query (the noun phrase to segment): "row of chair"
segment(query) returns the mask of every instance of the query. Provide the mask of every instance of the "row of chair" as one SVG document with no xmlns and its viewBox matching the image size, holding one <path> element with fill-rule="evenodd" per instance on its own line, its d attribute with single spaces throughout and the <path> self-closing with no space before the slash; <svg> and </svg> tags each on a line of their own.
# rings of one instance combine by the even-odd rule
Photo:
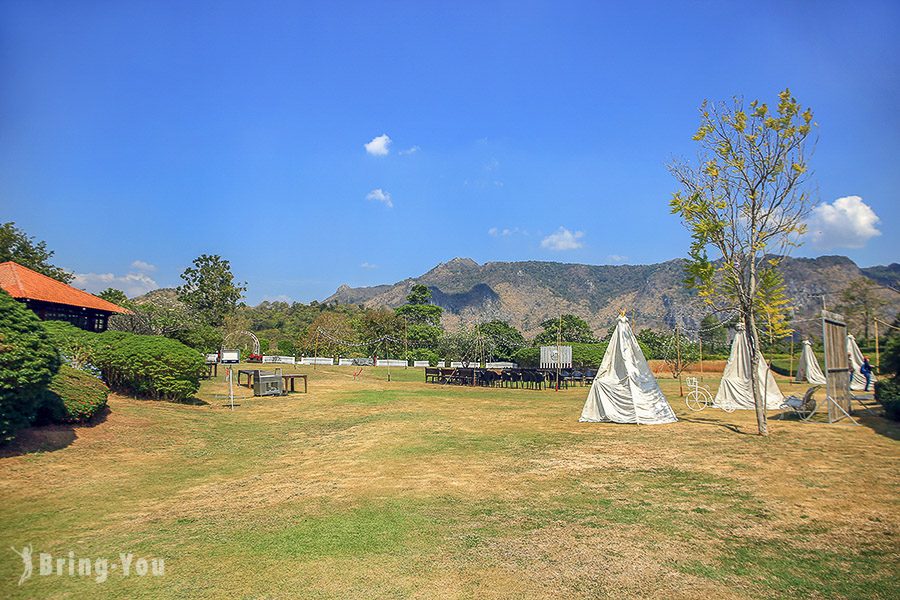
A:
<svg viewBox="0 0 900 600">
<path fill-rule="evenodd" d="M 450 368 L 429 367 L 425 369 L 425 383 L 467 385 L 493 387 L 511 387 L 533 389 L 542 389 L 556 386 L 557 374 L 555 370 L 541 369 L 506 369 L 500 370 L 468 367 Z M 566 369 L 559 372 L 559 386 L 567 388 L 571 385 L 588 385 L 596 375 L 596 370 L 578 370 Z"/>
</svg>

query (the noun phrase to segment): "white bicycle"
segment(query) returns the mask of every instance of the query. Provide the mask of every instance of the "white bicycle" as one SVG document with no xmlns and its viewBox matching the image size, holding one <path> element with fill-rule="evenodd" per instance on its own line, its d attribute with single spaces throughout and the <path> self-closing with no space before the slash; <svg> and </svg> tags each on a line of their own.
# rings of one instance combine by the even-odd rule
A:
<svg viewBox="0 0 900 600">
<path fill-rule="evenodd" d="M 713 397 L 708 389 L 700 385 L 697 377 L 689 377 L 685 379 L 689 390 L 685 398 L 685 402 L 688 408 L 693 411 L 700 411 L 709 406 L 713 406 Z M 723 406 L 722 409 L 726 412 L 730 413 L 735 410 L 735 406 Z"/>
</svg>

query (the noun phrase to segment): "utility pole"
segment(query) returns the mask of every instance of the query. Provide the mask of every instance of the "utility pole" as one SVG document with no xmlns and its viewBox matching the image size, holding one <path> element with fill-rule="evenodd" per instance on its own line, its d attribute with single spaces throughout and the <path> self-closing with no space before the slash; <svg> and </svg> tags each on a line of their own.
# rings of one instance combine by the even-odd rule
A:
<svg viewBox="0 0 900 600">
<path fill-rule="evenodd" d="M 315 371 L 317 366 L 318 348 L 320 330 L 317 327 L 316 332 L 316 337 L 315 341 L 314 350 L 313 365 Z"/>
<path fill-rule="evenodd" d="M 556 382 L 556 391 L 559 391 L 560 370 L 561 360 L 561 340 L 562 322 L 561 313 L 560 313 L 558 325 L 557 340 L 557 349 Z"/>
<path fill-rule="evenodd" d="M 676 368 L 678 372 L 680 396 L 684 396 L 683 390 L 682 377 L 682 370 L 680 348 L 679 327 L 676 323 L 675 330 L 676 354 Z"/>
<path fill-rule="evenodd" d="M 704 373 L 703 368 L 703 355 L 702 334 L 699 337 L 699 354 L 700 376 L 700 381 L 703 382 Z"/>
<path fill-rule="evenodd" d="M 880 362 L 879 339 L 878 320 L 877 317 L 874 320 L 875 345 L 876 357 L 876 372 L 880 375 Z"/>
<path fill-rule="evenodd" d="M 790 342 L 790 360 L 789 373 L 789 377 L 793 378 L 794 372 L 793 368 L 794 348 L 794 334 L 792 331 Z"/>
</svg>

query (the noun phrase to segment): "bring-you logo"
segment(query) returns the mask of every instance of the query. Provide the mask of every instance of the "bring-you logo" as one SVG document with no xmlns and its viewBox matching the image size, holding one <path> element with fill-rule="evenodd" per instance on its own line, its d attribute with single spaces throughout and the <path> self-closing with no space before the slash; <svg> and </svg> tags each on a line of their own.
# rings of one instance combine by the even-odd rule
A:
<svg viewBox="0 0 900 600">
<path fill-rule="evenodd" d="M 161 558 L 136 557 L 133 553 L 123 552 L 118 554 L 118 560 L 104 557 L 91 557 L 77 556 L 73 550 L 63 555 L 55 555 L 49 552 L 40 552 L 35 559 L 35 553 L 32 545 L 28 544 L 20 549 L 11 548 L 21 559 L 23 568 L 17 584 L 22 585 L 35 575 L 35 566 L 37 566 L 37 575 L 43 577 L 77 577 L 90 578 L 97 584 L 106 582 L 111 574 L 116 573 L 122 577 L 164 576 L 165 571 L 165 561 Z"/>
</svg>

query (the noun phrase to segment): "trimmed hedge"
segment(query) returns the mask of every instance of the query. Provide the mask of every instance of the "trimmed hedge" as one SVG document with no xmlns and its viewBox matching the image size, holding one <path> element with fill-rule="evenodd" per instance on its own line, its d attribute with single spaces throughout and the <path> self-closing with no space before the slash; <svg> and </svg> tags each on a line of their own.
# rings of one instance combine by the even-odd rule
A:
<svg viewBox="0 0 900 600">
<path fill-rule="evenodd" d="M 7 441 L 13 438 L 17 430 L 30 424 L 34 417 L 44 389 L 59 368 L 59 357 L 37 316 L 21 303 L 15 300 L 4 291 L 0 290 L 0 442 Z"/>
<path fill-rule="evenodd" d="M 140 335 L 117 331 L 109 331 L 99 334 L 84 331 L 67 324 L 47 322 L 47 329 L 60 351 L 76 366 L 98 370 L 106 384 L 114 391 L 138 397 L 159 399 L 182 400 L 192 397 L 199 389 L 201 376 L 205 370 L 203 355 L 178 341 L 160 336 Z"/>
<path fill-rule="evenodd" d="M 48 421 L 58 423 L 77 423 L 87 421 L 93 417 L 106 406 L 109 389 L 102 381 L 86 372 L 75 369 L 63 364 L 45 391 L 39 414 L 39 421 Z"/>
</svg>

